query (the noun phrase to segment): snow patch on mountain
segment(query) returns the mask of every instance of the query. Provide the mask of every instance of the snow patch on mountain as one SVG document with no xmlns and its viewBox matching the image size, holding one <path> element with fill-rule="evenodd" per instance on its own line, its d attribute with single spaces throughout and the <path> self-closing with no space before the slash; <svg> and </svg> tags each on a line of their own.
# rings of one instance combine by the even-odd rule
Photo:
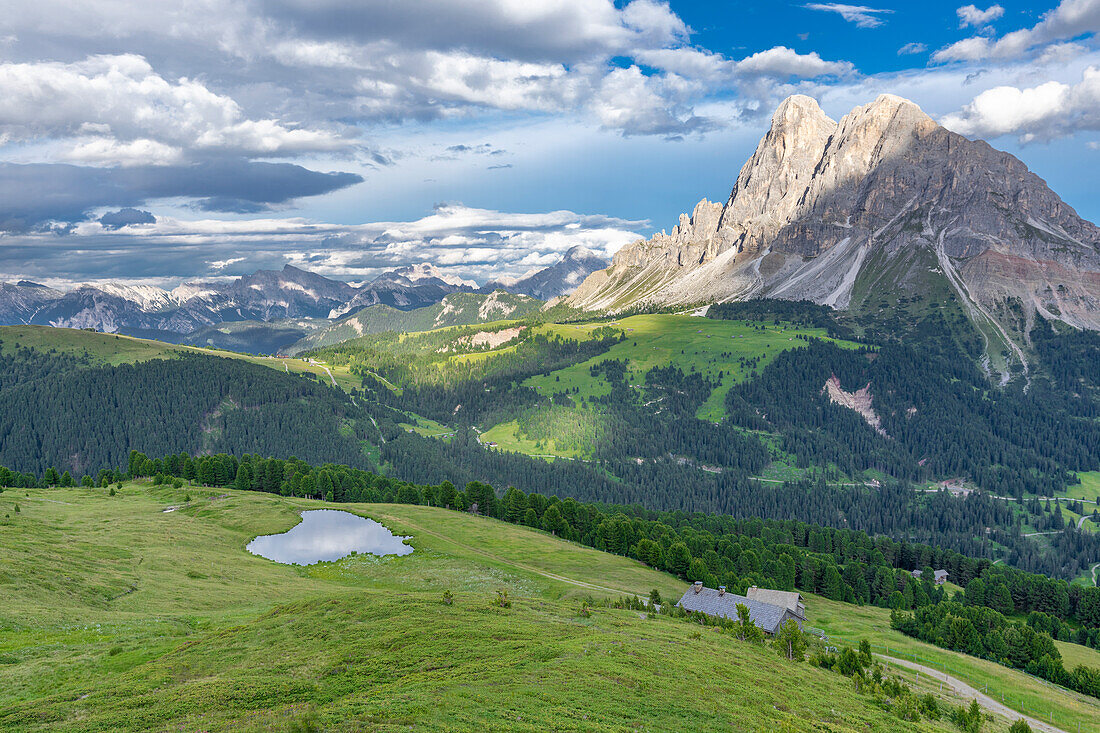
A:
<svg viewBox="0 0 1100 733">
<path fill-rule="evenodd" d="M 475 281 L 463 279 L 457 276 L 444 273 L 432 263 L 422 262 L 393 270 L 380 276 L 376 281 L 384 279 L 394 280 L 403 279 L 413 284 L 428 280 L 437 280 L 457 288 L 468 288 L 475 289 L 479 286 Z"/>
<path fill-rule="evenodd" d="M 87 284 L 81 287 L 91 288 L 135 304 L 143 311 L 155 311 L 178 305 L 177 301 L 170 292 L 158 287 L 150 285 L 127 285 L 111 282 L 96 284 Z"/>
<path fill-rule="evenodd" d="M 491 292 L 498 289 L 502 289 L 512 293 L 529 295 L 543 300 L 547 300 L 570 293 L 592 273 L 606 267 L 608 262 L 589 249 L 582 246 L 574 246 L 566 252 L 558 262 L 544 269 L 529 271 L 518 278 L 502 277 L 489 282 L 482 288 L 480 292 Z"/>
</svg>

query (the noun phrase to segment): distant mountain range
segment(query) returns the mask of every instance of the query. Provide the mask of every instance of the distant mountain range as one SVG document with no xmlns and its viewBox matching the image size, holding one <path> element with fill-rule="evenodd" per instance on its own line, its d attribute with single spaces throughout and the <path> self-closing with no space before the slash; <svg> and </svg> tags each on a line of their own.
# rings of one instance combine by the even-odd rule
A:
<svg viewBox="0 0 1100 733">
<path fill-rule="evenodd" d="M 30 282 L 0 283 L 0 325 L 29 324 L 84 328 L 159 338 L 178 343 L 207 343 L 221 347 L 270 352 L 294 342 L 303 336 L 375 305 L 402 311 L 420 309 L 441 303 L 449 294 L 461 293 L 477 294 L 479 300 L 488 302 L 495 291 L 532 296 L 543 300 L 568 293 L 591 272 L 608 264 L 587 250 L 574 247 L 558 263 L 510 282 L 496 281 L 481 289 L 476 282 L 447 275 L 427 262 L 389 271 L 358 287 L 288 265 L 280 271 L 262 270 L 227 283 L 185 283 L 169 291 L 152 285 L 86 284 L 65 292 Z"/>
<path fill-rule="evenodd" d="M 93 328 L 104 331 L 187 333 L 226 321 L 268 321 L 287 318 L 325 318 L 354 298 L 360 292 L 350 285 L 287 265 L 282 271 L 263 270 L 227 283 L 185 283 L 170 291 L 149 285 L 87 284 L 66 292 L 28 283 L 0 284 L 0 324 L 24 323 L 79 328 Z"/>
<path fill-rule="evenodd" d="M 609 262 L 585 247 L 575 246 L 567 251 L 559 262 L 542 270 L 533 270 L 517 278 L 503 278 L 491 281 L 482 288 L 482 292 L 491 292 L 495 290 L 504 290 L 512 293 L 526 295 L 546 301 L 572 292 L 593 272 L 604 269 L 608 266 Z"/>
<path fill-rule="evenodd" d="M 1027 370 L 1026 336 L 1037 315 L 1079 328 L 1100 329 L 1100 229 L 1082 219 L 1016 157 L 944 129 L 909 100 L 886 94 L 834 121 L 808 96 L 791 96 L 776 109 L 769 130 L 742 169 L 725 204 L 703 200 L 671 230 L 620 249 L 609 268 L 594 273 L 567 299 L 571 306 L 592 310 L 622 310 L 638 304 L 685 305 L 768 297 L 811 300 L 866 319 L 952 307 L 975 327 L 985 341 L 986 361 L 1005 376 Z"/>
</svg>

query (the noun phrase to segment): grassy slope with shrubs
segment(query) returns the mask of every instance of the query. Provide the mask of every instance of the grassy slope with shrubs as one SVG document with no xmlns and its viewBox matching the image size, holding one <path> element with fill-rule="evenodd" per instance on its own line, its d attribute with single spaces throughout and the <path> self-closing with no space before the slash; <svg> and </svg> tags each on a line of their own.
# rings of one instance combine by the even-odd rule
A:
<svg viewBox="0 0 1100 733">
<path fill-rule="evenodd" d="M 244 552 L 253 535 L 285 531 L 297 522 L 296 512 L 320 503 L 259 493 L 126 483 L 115 497 L 100 489 L 7 490 L 0 501 L 0 728 L 16 730 L 131 730 L 170 727 L 211 730 L 287 730 L 309 725 L 331 730 L 548 730 L 679 730 L 697 728 L 860 731 L 951 730 L 947 721 L 905 722 L 836 673 L 785 660 L 771 648 L 740 643 L 733 636 L 677 619 L 604 606 L 599 601 L 656 587 L 667 597 L 679 594 L 681 582 L 631 561 L 562 541 L 547 534 L 485 518 L 420 506 L 344 504 L 340 507 L 381 520 L 397 533 L 412 535 L 413 555 L 378 559 L 362 555 L 304 568 L 276 564 Z M 506 609 L 494 603 L 502 590 L 511 601 Z M 443 605 L 444 590 L 453 593 L 453 605 Z M 588 612 L 580 611 L 586 597 L 595 601 Z"/>
</svg>

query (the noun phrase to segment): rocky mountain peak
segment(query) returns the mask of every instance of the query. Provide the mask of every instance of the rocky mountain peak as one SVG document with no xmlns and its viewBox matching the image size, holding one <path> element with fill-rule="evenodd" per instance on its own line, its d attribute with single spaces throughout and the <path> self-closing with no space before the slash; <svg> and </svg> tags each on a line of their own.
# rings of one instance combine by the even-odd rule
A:
<svg viewBox="0 0 1100 733">
<path fill-rule="evenodd" d="M 816 99 L 806 95 L 796 94 L 788 97 L 779 104 L 772 116 L 769 135 L 780 135 L 789 131 L 796 134 L 800 130 L 806 128 L 813 128 L 821 124 L 834 128 L 836 124 L 823 111 Z"/>
<path fill-rule="evenodd" d="M 477 288 L 476 282 L 445 273 L 429 262 L 420 262 L 385 272 L 378 276 L 370 285 L 379 286 L 390 283 L 399 283 L 405 285 L 412 285 L 427 282 L 443 284 L 457 288 Z"/>
<path fill-rule="evenodd" d="M 888 149 L 910 144 L 913 139 L 923 137 L 942 128 L 913 102 L 893 95 L 881 95 L 870 103 L 856 108 L 840 119 L 832 147 L 856 144 L 868 151 L 883 143 Z M 893 151 L 887 150 L 880 154 L 887 155 Z"/>
<path fill-rule="evenodd" d="M 783 101 L 773 116 L 771 126 L 741 170 L 721 216 L 722 239 L 729 245 L 745 252 L 757 252 L 764 239 L 790 220 L 808 186 L 827 144 L 837 128 L 837 123 L 826 115 L 814 99 L 803 95 L 794 95 Z"/>
<path fill-rule="evenodd" d="M 894 95 L 882 95 L 833 122 L 810 97 L 790 96 L 773 114 L 771 125 L 738 175 L 726 204 L 721 207 L 705 199 L 671 231 L 622 248 L 609 269 L 593 273 L 569 299 L 572 306 L 616 310 L 638 303 L 687 304 L 761 296 L 811 300 L 840 309 L 872 307 L 878 292 L 905 292 L 910 300 L 945 287 L 990 345 L 991 362 L 1001 361 L 1002 375 L 1027 364 L 1012 329 L 1027 329 L 1035 313 L 1080 327 L 1100 329 L 1100 229 L 1083 220 L 1019 160 L 980 141 L 971 141 L 938 125 L 913 102 Z"/>
<path fill-rule="evenodd" d="M 844 182 L 865 176 L 884 161 L 905 157 L 914 145 L 943 129 L 913 102 L 894 95 L 883 94 L 869 104 L 857 107 L 841 119 L 822 156 L 821 168 L 814 173 L 820 188 L 841 186 Z"/>
<path fill-rule="evenodd" d="M 582 245 L 575 245 L 566 251 L 563 256 L 563 261 L 576 261 L 596 257 L 600 257 L 594 251 Z"/>
<path fill-rule="evenodd" d="M 504 277 L 491 280 L 480 289 L 480 293 L 491 293 L 497 290 L 503 290 L 510 293 L 526 295 L 543 300 L 548 300 L 571 292 L 593 272 L 603 269 L 608 264 L 605 259 L 590 249 L 581 245 L 575 245 L 565 252 L 559 261 L 545 268 L 531 270 L 518 277 Z"/>
</svg>

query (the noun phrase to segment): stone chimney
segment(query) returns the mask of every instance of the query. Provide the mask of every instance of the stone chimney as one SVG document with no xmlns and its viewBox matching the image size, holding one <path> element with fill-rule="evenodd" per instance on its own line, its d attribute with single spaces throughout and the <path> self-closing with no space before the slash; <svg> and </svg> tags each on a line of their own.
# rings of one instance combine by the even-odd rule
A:
<svg viewBox="0 0 1100 733">
<path fill-rule="evenodd" d="M 697 595 L 703 589 L 703 585 L 702 581 L 696 581 L 693 585 L 693 590 Z"/>
</svg>

